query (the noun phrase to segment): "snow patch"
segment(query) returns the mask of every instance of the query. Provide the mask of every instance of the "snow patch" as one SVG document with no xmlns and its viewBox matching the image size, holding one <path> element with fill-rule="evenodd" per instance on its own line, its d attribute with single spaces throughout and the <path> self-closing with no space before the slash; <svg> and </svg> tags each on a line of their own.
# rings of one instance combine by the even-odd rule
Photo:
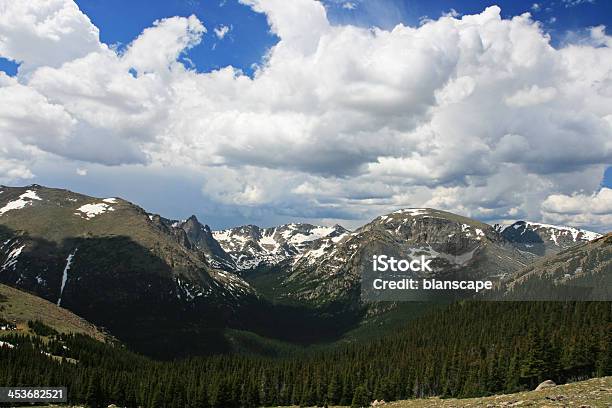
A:
<svg viewBox="0 0 612 408">
<path fill-rule="evenodd" d="M 427 214 L 428 210 L 427 209 L 419 208 L 408 208 L 406 209 L 401 209 L 394 212 L 392 213 L 395 214 L 407 214 L 413 217 Z"/>
<path fill-rule="evenodd" d="M 67 281 L 68 275 L 68 270 L 69 272 L 74 257 L 78 249 L 79 248 L 75 248 L 74 252 L 68 255 L 65 267 L 63 271 L 62 281 L 60 291 L 59 297 L 57 302 L 57 306 L 61 306 L 62 295 Z"/>
<path fill-rule="evenodd" d="M 87 220 L 93 219 L 97 216 L 103 214 L 107 212 L 114 211 L 114 208 L 110 206 L 106 203 L 96 203 L 94 204 L 87 204 L 82 206 L 77 209 L 77 211 L 82 213 Z M 75 213 L 77 216 L 81 214 Z"/>
<path fill-rule="evenodd" d="M 8 342 L 0 341 L 0 348 L 8 348 L 12 349 L 16 347 L 12 344 Z"/>
<path fill-rule="evenodd" d="M 25 247 L 25 245 L 16 248 L 13 248 L 9 253 L 7 257 L 7 258 L 2 266 L 2 270 L 5 270 L 12 267 L 13 270 L 17 269 L 16 268 L 18 258 L 22 251 Z"/>
<path fill-rule="evenodd" d="M 0 208 L 0 216 L 9 211 L 14 210 L 22 209 L 28 206 L 32 205 L 34 200 L 42 201 L 42 199 L 38 196 L 36 192 L 32 190 L 27 190 L 26 192 L 20 195 L 18 199 L 7 203 L 4 207 Z"/>
</svg>

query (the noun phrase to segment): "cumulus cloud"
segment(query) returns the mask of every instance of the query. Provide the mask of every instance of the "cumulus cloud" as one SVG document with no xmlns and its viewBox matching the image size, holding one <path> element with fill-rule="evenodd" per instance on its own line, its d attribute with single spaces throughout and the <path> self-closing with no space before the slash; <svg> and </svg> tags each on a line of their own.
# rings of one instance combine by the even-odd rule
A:
<svg viewBox="0 0 612 408">
<path fill-rule="evenodd" d="M 612 225 L 612 189 L 603 187 L 597 192 L 589 195 L 587 194 L 575 193 L 571 195 L 559 194 L 553 194 L 547 197 L 542 206 L 545 219 L 554 222 L 559 222 L 574 225 L 590 225 L 599 227 L 603 229 L 608 228 Z"/>
<path fill-rule="evenodd" d="M 11 20 L 0 17 L 0 55 L 23 62 L 29 68 L 16 78 L 0 75 L 0 111 L 0 136 L 5 150 L 0 156 L 23 169 L 40 155 L 105 165 L 186 166 L 205 176 L 201 182 L 206 196 L 224 206 L 258 208 L 294 216 L 366 218 L 403 206 L 433 206 L 488 220 L 523 217 L 538 220 L 555 216 L 550 196 L 600 195 L 599 185 L 604 169 L 612 160 L 612 41 L 602 28 L 591 29 L 588 41 L 571 42 L 556 49 L 548 36 L 529 14 L 503 19 L 499 7 L 490 7 L 475 15 L 448 14 L 414 27 L 399 24 L 390 30 L 330 25 L 323 4 L 313 0 L 240 0 L 255 12 L 264 13 L 279 42 L 271 48 L 252 77 L 231 66 L 201 74 L 182 65 L 181 56 L 202 41 L 206 28 L 196 17 L 171 17 L 157 21 L 120 52 L 99 42 L 97 30 L 72 1 L 46 0 L 47 8 L 35 8 L 39 1 L 0 2 L 23 27 L 12 26 Z M 58 32 L 37 27 L 63 13 L 73 29 Z M 27 51 L 47 47 L 51 38 L 71 50 L 52 57 Z M 610 229 L 598 218 L 573 218 L 572 223 Z"/>
<path fill-rule="evenodd" d="M 72 0 L 54 0 L 22 1 L 0 0 L 0 55 L 8 59 L 22 64 L 20 70 L 29 71 L 37 67 L 44 66 L 58 67 L 63 63 L 100 50 L 105 46 L 99 42 L 99 31 Z"/>
<path fill-rule="evenodd" d="M 178 17 L 173 17 L 155 21 L 152 27 L 145 29 L 141 35 L 131 44 L 123 57 L 125 62 L 140 73 L 152 72 L 161 73 L 165 71 L 173 64 L 177 64 L 177 58 L 183 52 L 199 44 L 206 29 L 196 16 L 192 15 L 188 18 Z"/>
</svg>

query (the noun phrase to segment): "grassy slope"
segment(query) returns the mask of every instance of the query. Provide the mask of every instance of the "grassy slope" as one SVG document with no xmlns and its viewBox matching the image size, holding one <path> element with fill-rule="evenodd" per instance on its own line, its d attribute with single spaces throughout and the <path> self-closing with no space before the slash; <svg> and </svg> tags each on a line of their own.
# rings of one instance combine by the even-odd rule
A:
<svg viewBox="0 0 612 408">
<path fill-rule="evenodd" d="M 608 408 L 612 407 L 612 377 L 603 377 L 557 386 L 539 391 L 531 391 L 478 398 L 460 399 L 446 399 L 434 398 L 407 400 L 388 403 L 378 406 L 386 408 L 436 408 L 440 407 L 453 408 L 486 408 L 509 407 L 571 407 Z"/>
<path fill-rule="evenodd" d="M 88 219 L 76 210 L 85 204 L 101 204 L 103 199 L 88 196 L 66 190 L 36 186 L 20 188 L 3 187 L 0 205 L 16 199 L 27 190 L 34 190 L 42 200 L 31 200 L 32 204 L 18 210 L 9 211 L 0 217 L 0 224 L 14 231 L 25 231 L 32 237 L 43 238 L 56 244 L 64 251 L 66 256 L 72 251 L 74 244 L 70 241 L 78 238 L 109 237 L 127 237 L 137 244 L 163 258 L 178 272 L 183 272 L 191 279 L 197 282 L 199 277 L 199 271 L 207 268 L 196 254 L 178 243 L 174 237 L 164 232 L 149 220 L 146 212 L 141 208 L 127 201 L 117 198 L 114 203 L 106 203 L 114 209 Z"/>
<path fill-rule="evenodd" d="M 612 377 L 603 377 L 554 387 L 539 391 L 532 391 L 480 398 L 460 399 L 441 399 L 437 398 L 402 401 L 386 404 L 385 407 L 404 408 L 454 407 L 500 407 L 504 406 L 537 407 L 561 407 L 576 406 L 609 408 L 612 404 Z"/>
<path fill-rule="evenodd" d="M 18 333 L 23 333 L 28 331 L 27 326 L 27 320 L 39 320 L 58 331 L 64 333 L 82 333 L 90 336 L 96 339 L 103 341 L 108 337 L 105 334 L 98 330 L 95 326 L 67 310 L 57 306 L 46 300 L 19 290 L 0 284 L 0 317 L 12 322 L 17 322 Z M 0 332 L 0 336 L 3 333 L 16 333 L 14 332 Z"/>
</svg>

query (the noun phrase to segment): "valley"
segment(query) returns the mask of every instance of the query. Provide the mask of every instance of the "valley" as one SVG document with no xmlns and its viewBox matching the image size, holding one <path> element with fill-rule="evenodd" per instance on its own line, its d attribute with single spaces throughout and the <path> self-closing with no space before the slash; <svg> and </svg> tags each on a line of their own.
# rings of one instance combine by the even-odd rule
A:
<svg viewBox="0 0 612 408">
<path fill-rule="evenodd" d="M 0 281 L 58 304 L 108 331 L 137 351 L 160 357 L 231 352 L 233 346 L 244 350 L 236 338 L 226 338 L 227 329 L 253 333 L 257 338 L 290 343 L 300 346 L 331 344 L 353 338 L 352 333 L 363 333 L 372 321 L 387 322 L 376 329 L 382 334 L 404 324 L 420 313 L 404 313 L 400 310 L 424 310 L 449 300 L 441 299 L 409 305 L 397 301 L 387 302 L 369 301 L 361 280 L 368 275 L 369 263 L 375 253 L 421 257 L 428 256 L 437 272 L 422 277 L 464 280 L 483 279 L 524 281 L 535 272 L 520 272 L 538 260 L 541 255 L 520 249 L 534 241 L 545 242 L 552 256 L 601 236 L 593 232 L 521 222 L 502 228 L 443 211 L 431 209 L 403 209 L 377 218 L 352 232 L 338 225 L 327 227 L 304 224 L 288 224 L 266 229 L 249 225 L 216 232 L 193 216 L 185 220 L 168 219 L 119 198 L 95 198 L 65 190 L 33 185 L 20 188 L 0 187 Z M 609 241 L 593 249 L 603 257 L 597 263 L 598 276 L 610 279 Z M 589 264 L 583 266 L 585 270 L 595 267 Z M 392 315 L 405 316 L 397 321 Z"/>
<path fill-rule="evenodd" d="M 18 381 L 35 384 L 47 377 L 72 389 L 71 403 L 182 407 L 226 407 L 282 405 L 350 405 L 356 396 L 387 401 L 433 397 L 466 398 L 529 390 L 547 377 L 563 383 L 612 374 L 610 279 L 612 275 L 611 235 L 524 222 L 511 223 L 510 231 L 437 209 L 404 209 L 380 216 L 351 232 L 339 226 L 324 227 L 307 224 L 289 224 L 265 229 L 251 225 L 216 232 L 193 216 L 183 220 L 167 219 L 120 198 L 95 198 L 65 190 L 33 186 L 0 188 L 0 316 L 12 329 L 0 333 L 0 378 L 7 385 Z M 463 298 L 432 297 L 419 302 L 370 298 L 362 286 L 375 254 L 426 260 L 431 271 L 410 271 L 431 282 L 492 280 L 496 289 Z M 525 250 L 535 241 L 546 243 L 546 252 Z"/>
</svg>

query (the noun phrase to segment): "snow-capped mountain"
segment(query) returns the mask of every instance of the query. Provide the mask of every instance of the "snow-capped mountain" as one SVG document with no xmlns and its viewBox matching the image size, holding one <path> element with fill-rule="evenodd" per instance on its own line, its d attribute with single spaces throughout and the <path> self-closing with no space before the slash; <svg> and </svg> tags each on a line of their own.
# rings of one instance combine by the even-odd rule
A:
<svg viewBox="0 0 612 408">
<path fill-rule="evenodd" d="M 380 217 L 336 241 L 322 239 L 318 248 L 311 248 L 295 260 L 290 273 L 284 283 L 287 289 L 285 296 L 318 302 L 359 295 L 359 285 L 364 267 L 369 267 L 369 260 L 376 254 L 387 254 L 402 258 L 418 255 L 425 255 L 432 259 L 438 274 L 455 278 L 468 277 L 472 279 L 487 277 L 491 278 L 506 276 L 530 263 L 536 256 L 519 251 L 501 236 L 493 227 L 475 220 L 435 209 L 421 208 L 417 209 L 403 209 Z"/>
<path fill-rule="evenodd" d="M 383 307 L 365 305 L 360 296 L 362 271 L 374 254 L 387 254 L 402 258 L 424 255 L 433 259 L 434 275 L 452 279 L 511 278 L 515 272 L 531 264 L 540 253 L 526 250 L 531 244 L 540 243 L 554 249 L 572 246 L 597 237 L 595 233 L 571 228 L 521 222 L 495 228 L 481 222 L 447 212 L 424 208 L 399 210 L 376 218 L 352 233 L 339 226 L 327 227 L 293 223 L 266 229 L 250 225 L 214 232 L 194 216 L 178 221 L 155 215 L 121 198 L 98 198 L 63 190 L 32 185 L 25 187 L 0 187 L 0 282 L 31 292 L 106 328 L 127 343 L 148 344 L 137 337 L 143 332 L 158 333 L 159 348 L 163 349 L 167 338 L 184 339 L 188 330 L 195 329 L 196 339 L 231 328 L 278 335 L 278 321 L 294 323 L 281 300 L 287 300 L 291 307 L 304 306 L 309 310 L 331 310 L 359 320 L 364 312 L 384 313 Z M 299 337 L 318 330 L 325 313 L 310 320 L 310 327 L 300 322 L 292 331 Z M 261 265 L 275 266 L 271 268 L 256 268 Z"/>
<path fill-rule="evenodd" d="M 572 227 L 552 225 L 520 220 L 510 224 L 496 224 L 494 228 L 506 239 L 522 250 L 534 253 L 540 255 L 555 253 L 581 243 L 591 241 L 602 236 L 601 234 Z"/>
<path fill-rule="evenodd" d="M 253 225 L 248 225 L 220 231 L 214 231 L 213 236 L 227 254 L 232 258 L 237 270 L 247 270 L 263 264 L 274 265 L 299 255 L 308 250 L 318 247 L 321 241 L 325 239 L 338 240 L 348 234 L 347 230 L 338 225 L 330 227 L 299 223 L 293 223 L 270 228 L 263 228 Z"/>
</svg>

